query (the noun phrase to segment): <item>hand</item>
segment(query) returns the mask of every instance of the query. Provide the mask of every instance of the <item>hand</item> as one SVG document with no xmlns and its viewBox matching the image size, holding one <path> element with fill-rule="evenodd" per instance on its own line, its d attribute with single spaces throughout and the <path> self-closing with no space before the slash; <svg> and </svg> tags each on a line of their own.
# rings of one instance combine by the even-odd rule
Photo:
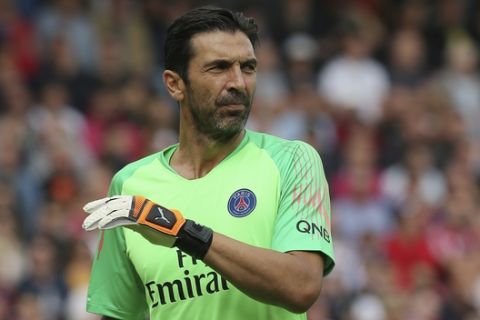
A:
<svg viewBox="0 0 480 320">
<path fill-rule="evenodd" d="M 139 233 L 152 243 L 168 247 L 177 246 L 179 249 L 192 256 L 199 259 L 203 259 L 211 245 L 213 237 L 213 231 L 209 228 L 201 225 L 191 220 L 185 219 L 179 211 L 174 209 L 168 209 L 153 202 L 141 196 L 131 196 L 124 195 L 104 198 L 86 204 L 82 209 L 90 215 L 84 220 L 82 227 L 88 231 L 96 229 L 108 229 L 120 226 L 125 226 Z"/>
<path fill-rule="evenodd" d="M 86 204 L 83 209 L 89 215 L 84 221 L 82 226 L 85 230 L 90 231 L 96 229 L 109 229 L 120 226 L 134 227 L 132 229 L 146 235 L 148 240 L 157 244 L 172 247 L 180 230 L 186 221 L 182 214 L 177 210 L 171 210 L 161 206 L 141 196 L 130 196 L 125 195 L 103 198 Z M 136 230 L 135 225 L 141 225 L 149 227 L 158 232 L 148 232 L 147 228 L 140 230 Z"/>
</svg>

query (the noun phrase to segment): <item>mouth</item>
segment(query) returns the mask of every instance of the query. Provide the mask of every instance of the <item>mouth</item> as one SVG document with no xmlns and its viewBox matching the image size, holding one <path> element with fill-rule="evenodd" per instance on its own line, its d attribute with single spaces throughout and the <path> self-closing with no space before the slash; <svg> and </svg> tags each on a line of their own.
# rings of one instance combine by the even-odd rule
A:
<svg viewBox="0 0 480 320">
<path fill-rule="evenodd" d="M 245 109 L 245 105 L 240 103 L 234 103 L 230 104 L 225 104 L 220 106 L 221 109 L 224 109 L 230 111 L 243 111 Z"/>
</svg>

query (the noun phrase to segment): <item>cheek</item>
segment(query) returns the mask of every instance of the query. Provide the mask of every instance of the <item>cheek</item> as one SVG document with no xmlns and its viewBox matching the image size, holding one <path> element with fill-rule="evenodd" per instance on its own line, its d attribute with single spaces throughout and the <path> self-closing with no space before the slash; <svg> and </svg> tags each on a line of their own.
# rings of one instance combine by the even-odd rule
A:
<svg viewBox="0 0 480 320">
<path fill-rule="evenodd" d="M 211 90 L 206 89 L 208 90 L 205 90 L 202 96 L 202 100 L 200 102 L 205 106 L 203 107 L 211 109 L 215 108 L 216 104 L 216 101 L 218 97 L 216 93 L 217 92 L 210 89 Z"/>
<path fill-rule="evenodd" d="M 247 89 L 249 94 L 251 95 L 255 92 L 256 86 L 256 75 L 249 78 L 247 78 L 246 83 Z"/>
<path fill-rule="evenodd" d="M 210 87 L 206 86 L 200 86 L 195 86 L 189 87 L 188 94 L 190 97 L 190 103 L 197 106 L 198 107 L 203 108 L 207 108 L 209 105 L 214 104 L 216 98 L 213 91 Z"/>
<path fill-rule="evenodd" d="M 215 101 L 222 91 L 223 87 L 223 83 L 222 79 L 220 79 L 209 77 L 210 78 L 205 78 L 202 82 L 201 86 L 198 87 L 199 91 L 204 99 L 205 102 L 208 102 Z"/>
</svg>

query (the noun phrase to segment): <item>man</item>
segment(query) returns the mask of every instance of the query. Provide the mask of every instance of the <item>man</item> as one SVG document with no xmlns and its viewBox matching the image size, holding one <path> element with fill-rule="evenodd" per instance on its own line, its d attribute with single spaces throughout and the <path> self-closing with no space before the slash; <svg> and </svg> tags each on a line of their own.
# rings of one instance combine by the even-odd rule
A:
<svg viewBox="0 0 480 320">
<path fill-rule="evenodd" d="M 168 29 L 165 47 L 166 67 L 163 78 L 170 95 L 178 102 L 180 110 L 179 143 L 129 165 L 116 174 L 112 182 L 108 198 L 93 201 L 83 208 L 90 214 L 85 220 L 84 229 L 103 229 L 94 262 L 88 296 L 87 309 L 108 319 L 144 319 L 147 313 L 154 319 L 306 319 L 305 312 L 319 296 L 323 277 L 332 269 L 334 262 L 330 229 L 330 206 L 328 190 L 320 159 L 315 150 L 305 143 L 288 141 L 244 129 L 251 108 L 255 86 L 257 62 L 254 51 L 257 40 L 257 28 L 252 19 L 224 9 L 204 7 L 189 12 L 176 20 Z"/>
</svg>

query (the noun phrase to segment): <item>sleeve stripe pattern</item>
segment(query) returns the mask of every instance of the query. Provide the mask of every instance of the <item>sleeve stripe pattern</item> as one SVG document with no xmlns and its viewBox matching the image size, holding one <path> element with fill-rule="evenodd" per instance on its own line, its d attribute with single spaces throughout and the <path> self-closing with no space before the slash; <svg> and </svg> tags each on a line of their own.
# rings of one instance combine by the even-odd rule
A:
<svg viewBox="0 0 480 320">
<path fill-rule="evenodd" d="M 319 218 L 323 218 L 324 224 L 330 230 L 330 219 L 329 214 L 325 207 L 324 202 L 328 194 L 328 190 L 325 190 L 325 184 L 321 183 L 320 178 L 317 174 L 321 169 L 320 157 L 314 155 L 312 150 L 301 148 L 298 145 L 292 153 L 294 157 L 293 164 L 293 169 L 297 177 L 303 178 L 293 186 L 292 197 L 292 203 L 297 204 L 296 213 L 301 215 L 301 219 L 305 220 L 307 219 L 311 222 L 319 223 Z M 319 214 L 313 215 L 309 215 L 307 210 L 301 210 L 306 207 L 312 208 Z"/>
</svg>

